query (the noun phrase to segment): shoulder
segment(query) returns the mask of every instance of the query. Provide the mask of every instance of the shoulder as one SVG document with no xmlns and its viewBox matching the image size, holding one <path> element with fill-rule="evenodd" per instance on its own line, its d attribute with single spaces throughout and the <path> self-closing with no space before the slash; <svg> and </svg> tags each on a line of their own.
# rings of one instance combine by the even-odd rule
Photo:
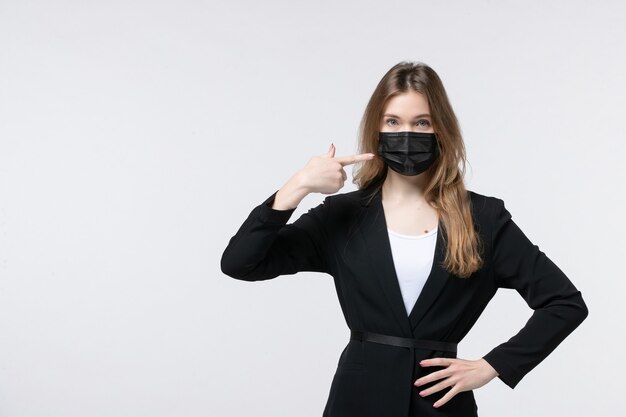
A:
<svg viewBox="0 0 626 417">
<path fill-rule="evenodd" d="M 357 206 L 363 203 L 366 197 L 365 190 L 355 190 L 348 192 L 335 194 L 326 196 L 324 200 L 325 204 L 329 204 L 335 207 L 350 206 L 352 205 Z"/>
<path fill-rule="evenodd" d="M 473 209 L 477 211 L 477 212 L 481 212 L 487 209 L 492 208 L 496 205 L 503 201 L 503 200 L 495 196 L 479 193 L 473 190 L 468 189 L 467 193 L 470 199 Z"/>
<path fill-rule="evenodd" d="M 504 201 L 500 197 L 484 194 L 482 194 L 472 190 L 466 190 L 470 199 L 471 207 L 474 217 L 478 222 L 492 223 L 499 218 L 506 217 L 510 218 L 510 213 L 506 210 Z"/>
</svg>

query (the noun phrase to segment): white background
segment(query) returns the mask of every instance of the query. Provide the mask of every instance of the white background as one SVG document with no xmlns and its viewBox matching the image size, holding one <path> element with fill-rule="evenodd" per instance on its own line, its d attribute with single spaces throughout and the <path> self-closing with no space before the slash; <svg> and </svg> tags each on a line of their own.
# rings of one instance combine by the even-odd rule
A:
<svg viewBox="0 0 626 417">
<path fill-rule="evenodd" d="M 504 199 L 517 224 L 579 287 L 591 313 L 586 321 L 512 391 L 497 378 L 475 391 L 480 416 L 616 416 L 626 407 L 623 394 L 624 244 L 624 112 L 626 108 L 626 2 L 603 0 L 592 5 L 586 1 L 305 1 L 0 1 L 0 416 L 92 417 L 107 416 L 321 416 L 339 356 L 349 336 L 329 274 L 303 273 L 255 283 L 234 280 L 221 273 L 219 260 L 228 241 L 252 209 L 280 187 L 314 155 L 324 153 L 334 141 L 338 155 L 355 154 L 357 126 L 374 87 L 389 68 L 401 60 L 423 61 L 439 72 L 460 122 L 470 163 L 466 183 L 470 190 Z M 459 347 L 459 358 L 476 359 L 517 332 L 533 312 L 515 291 L 501 289 Z M 290 222 L 324 198 L 319 193 L 303 200 Z M 354 191 L 348 166 L 349 180 L 340 192 Z"/>
</svg>

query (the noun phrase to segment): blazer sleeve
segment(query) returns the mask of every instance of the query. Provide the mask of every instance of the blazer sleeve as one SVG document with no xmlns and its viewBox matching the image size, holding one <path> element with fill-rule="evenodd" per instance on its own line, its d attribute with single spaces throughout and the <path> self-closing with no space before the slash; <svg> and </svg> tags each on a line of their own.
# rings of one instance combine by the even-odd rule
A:
<svg viewBox="0 0 626 417">
<path fill-rule="evenodd" d="M 271 207 L 277 194 L 278 189 L 262 203 L 254 208 L 235 234 L 231 238 L 221 257 L 221 271 L 232 278 L 248 281 L 255 281 L 271 279 L 281 275 L 294 274 L 301 271 L 329 272 L 326 256 L 327 238 L 325 227 L 327 216 L 328 197 L 316 207 L 312 208 L 291 224 L 286 223 L 296 209 L 278 210 Z"/>
<path fill-rule="evenodd" d="M 588 315 L 588 310 L 581 293 L 561 270 L 538 247 L 529 240 L 512 219 L 502 200 L 496 198 L 495 211 L 495 221 L 492 236 L 492 267 L 494 280 L 498 288 L 515 289 L 534 312 L 521 330 L 507 341 L 497 346 L 483 357 L 499 374 L 498 377 L 513 390 L 523 377 L 548 356 Z"/>
</svg>

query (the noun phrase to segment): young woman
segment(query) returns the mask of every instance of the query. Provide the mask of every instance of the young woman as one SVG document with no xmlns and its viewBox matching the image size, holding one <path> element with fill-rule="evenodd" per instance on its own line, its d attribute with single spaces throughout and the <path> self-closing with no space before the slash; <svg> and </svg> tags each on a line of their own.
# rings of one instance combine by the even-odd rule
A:
<svg viewBox="0 0 626 417">
<path fill-rule="evenodd" d="M 229 242 L 221 258 L 221 270 L 230 277 L 248 281 L 265 280 L 300 271 L 320 271 L 332 276 L 351 337 L 340 356 L 323 415 L 329 417 L 478 416 L 473 390 L 498 377 L 511 389 L 550 353 L 589 315 L 581 293 L 563 272 L 516 225 L 501 199 L 467 190 L 464 185 L 465 150 L 458 123 L 440 78 L 431 67 L 421 63 L 401 62 L 387 71 L 371 96 L 360 126 L 359 155 L 336 157 L 333 144 L 325 155 L 314 156 L 280 188 L 254 209 Z M 534 312 L 520 332 L 476 360 L 456 358 L 457 345 L 473 326 L 499 287 L 515 289 Z M 302 199 L 310 193 L 336 194 L 348 179 L 343 167 L 355 163 L 356 191 L 329 196 L 290 225 L 286 223 Z"/>
</svg>

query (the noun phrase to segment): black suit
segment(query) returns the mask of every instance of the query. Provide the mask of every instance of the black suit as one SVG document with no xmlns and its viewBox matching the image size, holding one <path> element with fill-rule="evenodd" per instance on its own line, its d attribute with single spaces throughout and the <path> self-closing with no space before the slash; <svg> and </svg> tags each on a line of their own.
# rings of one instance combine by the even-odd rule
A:
<svg viewBox="0 0 626 417">
<path fill-rule="evenodd" d="M 349 328 L 388 335 L 458 343 L 464 338 L 499 288 L 515 288 L 534 312 L 524 327 L 509 340 L 492 349 L 484 357 L 497 371 L 501 380 L 511 388 L 555 349 L 589 314 L 580 292 L 557 266 L 522 233 L 500 199 L 468 191 L 476 230 L 484 243 L 484 266 L 466 280 L 445 271 L 441 266 L 446 246 L 443 227 L 439 226 L 432 270 L 411 312 L 407 315 L 394 267 L 380 193 L 365 189 L 331 196 L 290 224 L 286 224 L 294 210 L 276 210 L 271 207 L 276 192 L 255 208 L 229 242 L 221 258 L 221 271 L 234 278 L 249 281 L 265 280 L 302 271 L 324 272 L 332 276 L 341 307 Z M 421 398 L 417 393 L 441 380 L 417 387 L 412 384 L 417 378 L 443 368 L 438 366 L 420 367 L 419 360 L 432 357 L 456 357 L 456 353 L 398 347 L 366 341 L 350 340 L 340 355 L 323 417 L 477 416 L 477 406 L 472 391 L 462 391 L 438 409 L 431 406 L 451 388 Z"/>
</svg>

